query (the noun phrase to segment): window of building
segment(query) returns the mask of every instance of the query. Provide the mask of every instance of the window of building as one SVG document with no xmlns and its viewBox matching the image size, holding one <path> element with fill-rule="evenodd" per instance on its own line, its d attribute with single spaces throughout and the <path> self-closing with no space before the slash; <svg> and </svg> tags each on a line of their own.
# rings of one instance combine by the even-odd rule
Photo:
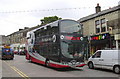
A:
<svg viewBox="0 0 120 79">
<path fill-rule="evenodd" d="M 100 33 L 100 28 L 96 28 L 96 33 Z"/>
<path fill-rule="evenodd" d="M 100 20 L 96 20 L 95 23 L 96 29 L 96 33 L 106 32 L 107 31 L 107 27 L 105 18 L 104 18 Z"/>
<path fill-rule="evenodd" d="M 102 27 L 101 32 L 106 32 L 106 27 Z"/>
<path fill-rule="evenodd" d="M 106 32 L 106 27 L 104 26 L 101 27 L 101 32 Z"/>
<path fill-rule="evenodd" d="M 106 32 L 106 24 L 105 23 L 106 21 L 104 17 L 102 20 L 101 18 L 101 32 Z"/>
<path fill-rule="evenodd" d="M 23 33 L 21 33 L 21 38 L 23 35 Z"/>
<path fill-rule="evenodd" d="M 105 18 L 101 19 L 101 24 L 104 24 L 105 22 Z"/>
<path fill-rule="evenodd" d="M 96 26 L 100 24 L 100 21 L 98 20 L 96 20 L 95 23 Z"/>
<path fill-rule="evenodd" d="M 96 33 L 100 33 L 100 22 L 101 21 L 97 20 L 95 22 L 96 29 Z"/>
</svg>

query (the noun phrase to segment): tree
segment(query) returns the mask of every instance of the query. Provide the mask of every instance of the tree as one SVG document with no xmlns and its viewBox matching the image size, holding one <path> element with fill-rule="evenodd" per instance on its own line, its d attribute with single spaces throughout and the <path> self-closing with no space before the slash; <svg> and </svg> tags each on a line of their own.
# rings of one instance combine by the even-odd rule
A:
<svg viewBox="0 0 120 79">
<path fill-rule="evenodd" d="M 44 17 L 44 19 L 39 20 L 41 21 L 41 25 L 50 23 L 55 21 L 58 20 L 63 19 L 56 16 L 52 16 L 50 17 Z"/>
</svg>

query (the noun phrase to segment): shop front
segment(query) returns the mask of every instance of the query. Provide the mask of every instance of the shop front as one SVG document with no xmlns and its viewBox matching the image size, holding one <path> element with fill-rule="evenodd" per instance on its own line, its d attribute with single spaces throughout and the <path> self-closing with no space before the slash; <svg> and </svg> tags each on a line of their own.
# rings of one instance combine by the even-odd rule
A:
<svg viewBox="0 0 120 79">
<path fill-rule="evenodd" d="M 100 50 L 107 49 L 111 49 L 115 47 L 114 42 L 114 37 L 109 34 L 110 33 L 104 33 L 106 34 L 102 34 L 91 36 L 90 35 L 89 43 L 90 51 L 90 55 L 94 54 L 95 51 Z"/>
</svg>

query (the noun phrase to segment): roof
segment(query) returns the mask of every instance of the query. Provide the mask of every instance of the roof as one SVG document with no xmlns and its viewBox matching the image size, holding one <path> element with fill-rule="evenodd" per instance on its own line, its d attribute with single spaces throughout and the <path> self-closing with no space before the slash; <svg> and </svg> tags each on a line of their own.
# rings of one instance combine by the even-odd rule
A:
<svg viewBox="0 0 120 79">
<path fill-rule="evenodd" d="M 19 31 L 14 32 L 6 36 L 10 36 L 15 34 L 24 32 L 29 30 L 31 28 L 26 28 L 28 29 L 23 29 Z"/>
<path fill-rule="evenodd" d="M 116 6 L 112 8 L 104 10 L 100 12 L 89 15 L 85 17 L 79 19 L 78 22 L 84 22 L 91 19 L 104 15 L 115 11 L 120 10 L 120 5 L 119 5 L 117 6 Z"/>
<path fill-rule="evenodd" d="M 112 50 L 96 50 L 99 51 L 118 51 L 116 52 L 120 51 L 120 50 L 114 49 L 110 49 Z"/>
</svg>

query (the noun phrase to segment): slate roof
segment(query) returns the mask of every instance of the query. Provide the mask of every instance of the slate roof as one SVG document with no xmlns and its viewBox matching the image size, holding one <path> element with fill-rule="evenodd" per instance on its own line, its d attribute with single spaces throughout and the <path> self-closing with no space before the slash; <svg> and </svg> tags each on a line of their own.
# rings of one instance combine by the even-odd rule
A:
<svg viewBox="0 0 120 79">
<path fill-rule="evenodd" d="M 117 6 L 116 6 L 112 8 L 104 10 L 100 12 L 89 15 L 85 17 L 79 19 L 78 22 L 83 22 L 97 17 L 110 13 L 115 11 L 120 10 L 120 5 L 119 5 Z"/>
</svg>

